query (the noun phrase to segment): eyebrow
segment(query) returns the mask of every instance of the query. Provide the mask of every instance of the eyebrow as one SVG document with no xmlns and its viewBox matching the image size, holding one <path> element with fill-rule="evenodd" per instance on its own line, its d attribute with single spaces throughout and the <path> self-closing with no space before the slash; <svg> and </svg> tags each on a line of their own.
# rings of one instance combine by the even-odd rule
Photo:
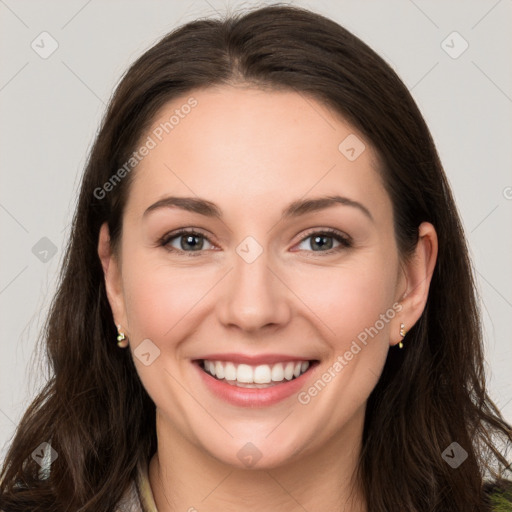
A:
<svg viewBox="0 0 512 512">
<path fill-rule="evenodd" d="M 289 204 L 281 213 L 282 218 L 295 218 L 310 213 L 322 210 L 339 204 L 356 208 L 363 213 L 374 223 L 373 217 L 369 210 L 362 204 L 354 200 L 337 195 L 327 196 L 296 200 Z M 165 208 L 177 208 L 202 215 L 208 217 L 223 219 L 223 215 L 222 211 L 216 204 L 204 199 L 193 197 L 167 196 L 148 207 L 144 212 L 143 217 L 152 212 L 158 209 Z"/>
</svg>

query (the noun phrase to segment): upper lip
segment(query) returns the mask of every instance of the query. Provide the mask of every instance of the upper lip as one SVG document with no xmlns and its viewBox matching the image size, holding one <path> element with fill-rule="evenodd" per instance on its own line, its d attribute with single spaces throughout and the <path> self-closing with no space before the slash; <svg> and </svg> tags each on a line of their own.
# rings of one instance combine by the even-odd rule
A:
<svg viewBox="0 0 512 512">
<path fill-rule="evenodd" d="M 286 354 L 271 354 L 247 355 L 236 353 L 224 353 L 209 354 L 195 360 L 224 361 L 229 361 L 234 363 L 251 365 L 268 364 L 273 364 L 281 362 L 300 361 L 312 361 L 312 358 Z"/>
</svg>

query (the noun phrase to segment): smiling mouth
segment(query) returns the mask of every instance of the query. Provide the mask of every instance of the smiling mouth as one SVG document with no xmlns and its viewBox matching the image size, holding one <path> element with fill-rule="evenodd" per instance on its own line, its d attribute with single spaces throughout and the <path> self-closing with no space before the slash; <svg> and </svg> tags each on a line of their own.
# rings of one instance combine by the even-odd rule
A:
<svg viewBox="0 0 512 512">
<path fill-rule="evenodd" d="M 237 387 L 262 389 L 279 385 L 297 379 L 310 370 L 320 362 L 317 360 L 301 360 L 271 364 L 254 365 L 238 364 L 228 361 L 214 361 L 202 359 L 195 361 L 204 372 L 215 379 Z"/>
</svg>

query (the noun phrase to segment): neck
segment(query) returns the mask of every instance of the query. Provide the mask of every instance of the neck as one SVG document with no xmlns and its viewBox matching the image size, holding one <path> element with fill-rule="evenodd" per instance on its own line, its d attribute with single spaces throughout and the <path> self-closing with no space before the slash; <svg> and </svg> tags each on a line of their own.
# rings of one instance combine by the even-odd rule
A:
<svg viewBox="0 0 512 512">
<path fill-rule="evenodd" d="M 248 512 L 266 510 L 286 510 L 292 512 L 320 510 L 351 512 L 367 512 L 366 506 L 354 474 L 360 452 L 364 412 L 363 408 L 340 433 L 332 437 L 329 442 L 313 453 L 297 457 L 281 466 L 265 469 L 240 469 L 220 462 L 182 436 L 170 426 L 163 416 L 157 413 L 157 426 L 158 448 L 149 465 L 149 478 L 158 512 L 175 512 L 179 511 L 196 512 L 234 512 L 242 509 Z"/>
</svg>

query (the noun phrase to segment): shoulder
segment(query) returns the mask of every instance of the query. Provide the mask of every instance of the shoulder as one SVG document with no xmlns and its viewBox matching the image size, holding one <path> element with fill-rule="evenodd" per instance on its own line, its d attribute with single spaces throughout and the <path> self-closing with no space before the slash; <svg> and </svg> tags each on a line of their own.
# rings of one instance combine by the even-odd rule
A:
<svg viewBox="0 0 512 512">
<path fill-rule="evenodd" d="M 488 496 L 489 510 L 491 512 L 512 512 L 512 481 L 501 479 L 500 480 L 491 482 L 485 482 L 483 489 L 484 493 Z"/>
<path fill-rule="evenodd" d="M 115 512 L 143 512 L 137 490 L 137 486 L 135 481 L 132 481 L 115 508 Z"/>
<path fill-rule="evenodd" d="M 149 480 L 149 470 L 147 461 L 139 461 L 135 477 L 130 483 L 116 507 L 115 512 L 158 512 L 156 507 Z"/>
</svg>

